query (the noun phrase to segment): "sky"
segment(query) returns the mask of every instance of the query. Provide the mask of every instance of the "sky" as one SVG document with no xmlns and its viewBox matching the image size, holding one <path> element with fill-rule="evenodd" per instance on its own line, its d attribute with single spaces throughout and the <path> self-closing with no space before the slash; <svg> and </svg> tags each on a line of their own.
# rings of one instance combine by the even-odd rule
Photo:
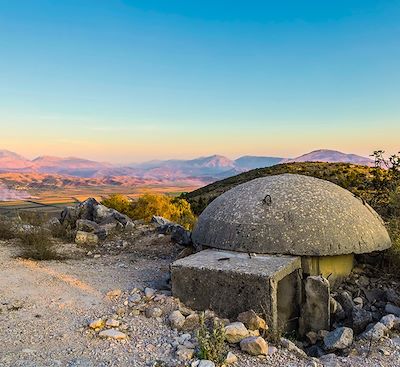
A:
<svg viewBox="0 0 400 367">
<path fill-rule="evenodd" d="M 344 0 L 326 1 L 312 0 L 251 1 L 233 0 L 0 0 L 0 149 L 10 149 L 31 158 L 39 155 L 81 156 L 86 158 L 124 163 L 160 158 L 189 158 L 220 153 L 232 158 L 247 154 L 292 157 L 321 147 L 366 155 L 379 148 L 394 154 L 400 150 L 400 1 Z"/>
</svg>

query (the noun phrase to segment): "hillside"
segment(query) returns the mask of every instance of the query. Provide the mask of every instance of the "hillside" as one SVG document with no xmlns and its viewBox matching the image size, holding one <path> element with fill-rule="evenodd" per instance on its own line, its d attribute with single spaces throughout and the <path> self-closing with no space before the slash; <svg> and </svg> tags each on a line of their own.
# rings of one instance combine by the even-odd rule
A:
<svg viewBox="0 0 400 367">
<path fill-rule="evenodd" d="M 196 214 L 200 214 L 209 203 L 221 194 L 235 186 L 257 178 L 286 173 L 293 173 L 312 176 L 333 182 L 368 200 L 371 192 L 369 185 L 372 177 L 371 172 L 372 168 L 365 166 L 343 163 L 305 162 L 298 163 L 286 163 L 260 169 L 256 169 L 219 181 L 213 183 L 189 193 L 183 196 L 190 202 L 192 207 Z"/>
</svg>

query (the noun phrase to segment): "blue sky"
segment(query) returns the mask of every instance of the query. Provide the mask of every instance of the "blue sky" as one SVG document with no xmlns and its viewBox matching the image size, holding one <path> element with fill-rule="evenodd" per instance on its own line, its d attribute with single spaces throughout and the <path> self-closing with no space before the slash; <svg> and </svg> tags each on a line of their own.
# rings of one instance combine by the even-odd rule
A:
<svg viewBox="0 0 400 367">
<path fill-rule="evenodd" d="M 393 153 L 400 148 L 400 1 L 229 1 L 145 0 L 141 1 L 87 0 L 0 0 L 0 146 L 32 157 L 39 154 L 72 155 L 118 162 L 129 162 L 155 158 L 188 157 L 218 153 L 234 157 L 244 154 L 294 156 L 317 148 L 330 148 L 367 155 L 375 149 L 382 148 Z"/>
</svg>

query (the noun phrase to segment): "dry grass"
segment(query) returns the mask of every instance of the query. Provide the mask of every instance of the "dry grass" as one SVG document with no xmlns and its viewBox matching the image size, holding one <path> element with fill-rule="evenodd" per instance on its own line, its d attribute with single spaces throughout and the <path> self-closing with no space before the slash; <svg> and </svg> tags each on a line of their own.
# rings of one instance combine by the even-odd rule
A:
<svg viewBox="0 0 400 367">
<path fill-rule="evenodd" d="M 57 253 L 54 248 L 54 244 L 52 236 L 50 231 L 40 227 L 38 227 L 25 232 L 19 235 L 22 252 L 20 253 L 20 257 L 28 259 L 41 260 L 56 260 L 61 258 Z"/>
<path fill-rule="evenodd" d="M 9 240 L 16 237 L 15 230 L 11 220 L 8 218 L 4 217 L 0 217 L 0 240 Z"/>
</svg>

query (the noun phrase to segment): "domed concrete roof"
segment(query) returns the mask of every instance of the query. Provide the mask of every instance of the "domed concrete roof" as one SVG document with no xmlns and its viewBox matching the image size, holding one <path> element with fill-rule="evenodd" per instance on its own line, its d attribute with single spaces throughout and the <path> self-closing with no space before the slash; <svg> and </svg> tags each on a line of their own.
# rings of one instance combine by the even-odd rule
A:
<svg viewBox="0 0 400 367">
<path fill-rule="evenodd" d="M 192 236 L 195 244 L 221 249 L 268 254 L 286 254 L 316 256 L 366 253 L 389 248 L 392 244 L 380 216 L 368 205 L 348 191 L 330 182 L 312 177 L 293 174 L 284 174 L 256 179 L 240 185 L 226 192 L 214 200 L 200 215 Z"/>
</svg>

